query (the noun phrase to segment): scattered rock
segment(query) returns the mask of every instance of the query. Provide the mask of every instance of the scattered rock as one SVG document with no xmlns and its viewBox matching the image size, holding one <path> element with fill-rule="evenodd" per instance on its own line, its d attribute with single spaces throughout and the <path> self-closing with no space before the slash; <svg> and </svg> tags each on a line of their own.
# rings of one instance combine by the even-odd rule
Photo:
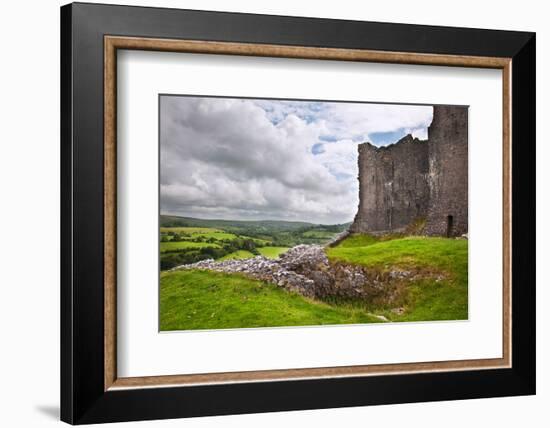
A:
<svg viewBox="0 0 550 428">
<path fill-rule="evenodd" d="M 397 307 L 399 308 L 394 308 L 390 311 L 393 313 L 399 315 L 403 315 L 405 312 L 405 308 L 401 307 Z"/>
<path fill-rule="evenodd" d="M 268 259 L 262 256 L 257 256 L 250 259 L 240 259 L 220 261 L 216 261 L 212 259 L 203 260 L 192 264 L 184 265 L 175 268 L 172 270 L 191 269 L 210 270 L 225 273 L 240 273 L 253 278 L 273 283 L 280 287 L 303 295 L 307 297 L 316 297 L 315 292 L 314 281 L 288 268 L 287 264 L 282 263 L 282 259 Z M 294 257 L 286 259 L 288 265 L 292 265 L 294 258 L 304 256 L 302 251 L 298 251 L 294 253 Z"/>
<path fill-rule="evenodd" d="M 394 279 L 396 278 L 400 278 L 400 279 L 409 277 L 411 274 L 411 272 L 410 271 L 402 270 L 391 270 L 389 273 L 390 278 Z"/>
</svg>

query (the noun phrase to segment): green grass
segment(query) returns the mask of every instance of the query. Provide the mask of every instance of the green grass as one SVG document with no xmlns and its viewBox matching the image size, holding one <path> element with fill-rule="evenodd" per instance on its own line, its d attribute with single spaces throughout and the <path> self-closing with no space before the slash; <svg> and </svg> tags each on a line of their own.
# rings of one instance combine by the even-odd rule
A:
<svg viewBox="0 0 550 428">
<path fill-rule="evenodd" d="M 213 238 L 217 240 L 232 240 L 238 237 L 234 234 L 230 233 L 217 229 L 213 228 L 199 227 L 161 227 L 160 229 L 161 233 L 173 232 L 182 233 L 186 234 L 191 235 L 188 239 L 192 240 L 199 237 L 208 238 Z"/>
<path fill-rule="evenodd" d="M 468 241 L 460 239 L 414 237 L 376 237 L 365 235 L 352 235 L 335 247 L 325 249 L 331 263 L 360 264 L 383 273 L 398 268 L 416 272 L 420 277 L 411 281 L 407 279 L 398 284 L 400 294 L 396 303 L 366 302 L 319 302 L 288 292 L 273 285 L 238 275 L 231 275 L 207 271 L 191 270 L 165 272 L 161 274 L 160 308 L 161 312 L 161 330 L 185 330 L 342 324 L 380 322 L 375 316 L 383 316 L 392 321 L 464 320 L 468 318 Z M 282 247 L 263 247 L 258 249 L 265 256 L 274 256 L 287 249 Z M 223 259 L 253 257 L 252 253 L 242 250 L 227 255 Z M 184 242 L 160 244 L 197 244 L 205 246 L 214 244 Z M 404 308 L 403 315 L 392 311 L 397 307 Z"/>
<path fill-rule="evenodd" d="M 228 254 L 224 256 L 217 260 L 223 261 L 226 260 L 245 259 L 252 258 L 256 256 L 252 253 L 248 251 L 244 250 L 239 250 L 232 253 Z"/>
<path fill-rule="evenodd" d="M 263 247 L 257 248 L 260 254 L 268 258 L 276 258 L 281 254 L 287 251 L 289 249 L 286 247 L 281 247 L 265 246 L 267 247 Z"/>
<path fill-rule="evenodd" d="M 339 243 L 335 248 L 348 248 L 363 247 L 371 245 L 379 241 L 377 238 L 373 236 L 364 234 L 355 234 L 351 235 L 344 240 Z"/>
<path fill-rule="evenodd" d="M 311 300 L 296 294 L 292 294 L 273 285 L 250 279 L 242 276 L 195 270 L 183 270 L 162 273 L 160 289 L 160 327 L 161 331 L 180 330 L 214 329 L 320 325 L 365 323 L 379 322 L 381 321 L 360 308 L 332 306 L 328 304 Z"/>
<path fill-rule="evenodd" d="M 160 251 L 161 253 L 169 251 L 175 251 L 184 249 L 195 248 L 210 247 L 214 247 L 219 248 L 220 246 L 214 243 L 199 242 L 183 241 L 174 242 L 168 241 L 170 242 L 160 242 Z"/>
<path fill-rule="evenodd" d="M 377 241 L 371 237 L 365 238 L 366 245 L 349 245 L 347 240 L 356 241 L 364 238 L 360 236 L 352 236 L 337 246 L 326 250 L 330 259 L 365 265 L 387 268 L 394 266 L 409 267 L 430 267 L 443 270 L 467 273 L 468 241 L 463 239 L 419 237 L 409 237 L 385 241 Z"/>
<path fill-rule="evenodd" d="M 257 248 L 258 252 L 263 256 L 269 258 L 276 258 L 282 253 L 283 253 L 289 249 L 285 247 L 275 247 L 268 246 L 262 247 Z M 223 257 L 218 260 L 222 260 L 243 259 L 252 258 L 256 256 L 256 255 L 249 251 L 243 250 L 238 250 Z"/>
<path fill-rule="evenodd" d="M 398 315 L 385 308 L 372 308 L 373 312 L 385 316 L 389 319 L 397 321 L 456 320 L 468 318 L 468 241 L 460 239 L 416 237 L 409 237 L 384 241 L 364 235 L 353 235 L 336 247 L 327 249 L 327 255 L 331 261 L 363 265 L 386 272 L 396 267 L 423 272 L 427 278 L 408 282 L 406 286 L 405 314 Z M 362 241 L 366 245 L 359 245 Z M 437 276 L 444 279 L 437 280 Z"/>
</svg>

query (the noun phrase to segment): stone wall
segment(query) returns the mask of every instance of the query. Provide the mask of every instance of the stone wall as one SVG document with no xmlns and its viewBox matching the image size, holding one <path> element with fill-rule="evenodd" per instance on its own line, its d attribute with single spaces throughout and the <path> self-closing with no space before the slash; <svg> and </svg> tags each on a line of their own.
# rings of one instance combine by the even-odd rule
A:
<svg viewBox="0 0 550 428">
<path fill-rule="evenodd" d="M 357 215 L 351 228 L 351 232 L 367 230 L 373 232 L 394 231 L 406 228 L 414 219 L 425 216 L 428 208 L 429 192 L 427 177 L 429 165 L 428 158 L 428 146 L 427 142 L 414 139 L 409 135 L 394 144 L 386 147 L 377 148 L 369 143 L 360 144 L 359 149 L 359 197 L 360 203 Z"/>
<path fill-rule="evenodd" d="M 191 264 L 178 266 L 172 270 L 182 270 L 191 269 L 208 270 L 230 274 L 239 274 L 255 279 L 271 283 L 288 291 L 300 294 L 306 297 L 323 300 L 332 300 L 333 298 L 359 300 L 382 303 L 386 305 L 393 305 L 399 302 L 404 288 L 403 283 L 409 281 L 417 281 L 421 279 L 432 278 L 437 281 L 444 279 L 444 275 L 413 269 L 406 270 L 396 267 L 388 270 L 338 262 L 330 262 L 323 247 L 318 245 L 297 245 L 281 255 L 276 259 L 268 259 L 262 256 L 257 256 L 251 259 L 219 260 L 204 260 Z"/>
<path fill-rule="evenodd" d="M 434 106 L 433 120 L 428 130 L 428 140 L 422 141 L 408 135 L 392 145 L 378 148 L 368 143 L 359 144 L 359 209 L 350 230 L 352 232 L 384 233 L 402 231 L 417 220 L 426 220 L 425 234 L 457 236 L 468 232 L 468 167 L 467 108 L 455 106 Z"/>
</svg>

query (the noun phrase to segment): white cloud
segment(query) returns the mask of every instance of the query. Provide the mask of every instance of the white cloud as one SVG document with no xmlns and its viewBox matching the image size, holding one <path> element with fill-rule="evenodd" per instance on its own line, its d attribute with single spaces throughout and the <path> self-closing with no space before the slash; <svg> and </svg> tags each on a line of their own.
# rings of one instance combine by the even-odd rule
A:
<svg viewBox="0 0 550 428">
<path fill-rule="evenodd" d="M 351 221 L 357 208 L 357 144 L 368 139 L 370 133 L 410 130 L 420 136 L 431 121 L 432 108 L 423 106 L 308 102 L 163 96 L 161 100 L 161 212 L 208 218 L 302 220 L 321 223 L 338 223 Z"/>
</svg>

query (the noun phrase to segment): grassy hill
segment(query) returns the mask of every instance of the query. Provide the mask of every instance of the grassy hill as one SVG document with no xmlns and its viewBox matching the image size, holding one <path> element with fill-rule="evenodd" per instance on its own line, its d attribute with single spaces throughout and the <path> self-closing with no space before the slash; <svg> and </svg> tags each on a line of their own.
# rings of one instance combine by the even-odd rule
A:
<svg viewBox="0 0 550 428">
<path fill-rule="evenodd" d="M 462 320 L 468 318 L 468 241 L 463 239 L 418 237 L 408 237 L 386 240 L 365 235 L 352 236 L 335 247 L 327 249 L 327 255 L 331 261 L 362 265 L 382 271 L 398 268 L 422 272 L 425 278 L 413 281 L 406 285 L 403 314 L 396 314 L 389 308 L 372 308 L 377 313 L 395 321 Z"/>
<path fill-rule="evenodd" d="M 345 230 L 349 227 L 349 223 L 344 224 L 326 225 L 303 222 L 269 220 L 247 221 L 235 220 L 201 219 L 196 218 L 161 215 L 160 220 L 161 230 L 164 228 L 204 228 L 215 229 L 241 236 L 245 236 L 268 241 L 274 246 L 290 247 L 301 243 L 308 244 L 323 243 L 328 241 L 335 235 Z"/>
<path fill-rule="evenodd" d="M 238 232 L 244 229 L 257 230 L 259 233 L 264 232 L 297 230 L 308 227 L 315 226 L 312 223 L 287 221 L 265 220 L 252 221 L 234 220 L 208 219 L 203 219 L 187 217 L 160 215 L 160 223 L 161 227 L 192 227 L 217 228 L 225 230 L 234 230 Z"/>
<path fill-rule="evenodd" d="M 406 278 L 401 285 L 402 296 L 398 308 L 380 303 L 360 301 L 352 302 L 333 301 L 321 302 L 290 293 L 273 285 L 234 274 L 225 274 L 207 271 L 189 270 L 166 272 L 161 273 L 160 305 L 161 309 L 161 330 L 211 329 L 339 324 L 380 322 L 384 320 L 401 321 L 462 320 L 468 318 L 468 241 L 459 239 L 415 237 L 390 237 L 378 238 L 366 235 L 352 235 L 335 247 L 325 250 L 332 263 L 360 264 L 382 272 L 398 268 L 413 271 L 419 275 L 411 280 Z M 238 252 L 235 257 L 243 255 Z"/>
<path fill-rule="evenodd" d="M 381 322 L 360 308 L 335 306 L 305 298 L 299 295 L 289 293 L 271 284 L 249 279 L 239 275 L 230 275 L 212 272 L 193 270 L 165 272 L 161 277 L 160 310 L 160 327 L 161 331 L 180 330 L 240 328 L 340 324 Z"/>
</svg>

